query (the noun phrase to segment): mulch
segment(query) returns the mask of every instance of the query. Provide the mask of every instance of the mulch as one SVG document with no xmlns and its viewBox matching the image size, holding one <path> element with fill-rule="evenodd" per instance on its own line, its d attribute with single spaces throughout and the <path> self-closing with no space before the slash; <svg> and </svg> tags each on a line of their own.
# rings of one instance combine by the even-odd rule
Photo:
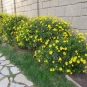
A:
<svg viewBox="0 0 87 87">
<path fill-rule="evenodd" d="M 78 75 L 69 75 L 73 80 L 83 87 L 87 87 L 87 73 L 82 73 Z"/>
</svg>

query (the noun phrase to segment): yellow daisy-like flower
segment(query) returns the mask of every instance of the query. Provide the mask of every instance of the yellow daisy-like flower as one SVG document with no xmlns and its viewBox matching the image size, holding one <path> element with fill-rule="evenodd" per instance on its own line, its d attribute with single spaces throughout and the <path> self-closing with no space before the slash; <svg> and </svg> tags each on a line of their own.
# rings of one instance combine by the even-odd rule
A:
<svg viewBox="0 0 87 87">
<path fill-rule="evenodd" d="M 70 59 L 69 64 L 72 64 L 72 61 Z"/>
<path fill-rule="evenodd" d="M 60 50 L 57 51 L 60 52 Z"/>
<path fill-rule="evenodd" d="M 60 50 L 63 50 L 63 48 L 64 47 L 60 46 Z"/>
<path fill-rule="evenodd" d="M 45 45 L 43 45 L 42 48 L 43 50 L 45 47 Z"/>
<path fill-rule="evenodd" d="M 60 42 L 58 41 L 60 40 L 55 40 L 56 43 Z"/>
<path fill-rule="evenodd" d="M 66 70 L 67 74 L 68 73 L 72 71 L 69 69 Z"/>
<path fill-rule="evenodd" d="M 80 60 L 77 60 L 78 65 L 80 62 Z"/>
<path fill-rule="evenodd" d="M 57 31 L 56 27 L 55 29 L 54 27 L 53 31 Z"/>
<path fill-rule="evenodd" d="M 61 66 L 59 69 L 59 71 L 62 71 L 63 70 Z"/>
<path fill-rule="evenodd" d="M 55 49 L 58 50 L 58 46 L 55 46 Z"/>
<path fill-rule="evenodd" d="M 55 46 L 55 43 L 53 43 L 53 46 Z"/>
<path fill-rule="evenodd" d="M 62 60 L 62 58 L 60 56 L 58 59 L 58 62 L 61 62 Z"/>
<path fill-rule="evenodd" d="M 86 64 L 86 60 L 83 60 L 83 64 Z"/>
<path fill-rule="evenodd" d="M 38 53 L 40 53 L 40 50 L 38 50 Z"/>
<path fill-rule="evenodd" d="M 36 60 L 39 62 L 41 62 L 41 60 L 39 59 Z"/>
<path fill-rule="evenodd" d="M 63 55 L 66 55 L 66 52 L 63 52 Z"/>
<path fill-rule="evenodd" d="M 68 62 L 65 62 L 66 67 L 68 64 Z"/>
<path fill-rule="evenodd" d="M 51 25 L 48 25 L 48 28 L 51 29 Z"/>
<path fill-rule="evenodd" d="M 49 47 L 50 48 L 53 46 L 50 44 Z"/>
<path fill-rule="evenodd" d="M 53 51 L 49 51 L 49 54 L 52 55 L 53 53 Z"/>
<path fill-rule="evenodd" d="M 53 63 L 55 63 L 54 59 L 52 62 Z"/>
<path fill-rule="evenodd" d="M 49 63 L 48 62 L 47 58 L 46 60 L 44 60 L 45 63 Z"/>
<path fill-rule="evenodd" d="M 34 53 L 34 56 L 38 55 L 37 54 L 36 50 Z"/>
<path fill-rule="evenodd" d="M 55 71 L 55 68 L 50 68 L 51 73 L 52 72 Z"/>
<path fill-rule="evenodd" d="M 84 55 L 87 57 L 87 54 Z"/>
<path fill-rule="evenodd" d="M 85 71 L 87 70 L 83 70 L 83 73 L 87 72 Z"/>
<path fill-rule="evenodd" d="M 87 68 L 87 66 L 84 67 Z"/>
<path fill-rule="evenodd" d="M 67 47 L 65 47 L 64 50 L 67 50 Z"/>
<path fill-rule="evenodd" d="M 70 74 L 73 74 L 71 71 Z"/>
</svg>

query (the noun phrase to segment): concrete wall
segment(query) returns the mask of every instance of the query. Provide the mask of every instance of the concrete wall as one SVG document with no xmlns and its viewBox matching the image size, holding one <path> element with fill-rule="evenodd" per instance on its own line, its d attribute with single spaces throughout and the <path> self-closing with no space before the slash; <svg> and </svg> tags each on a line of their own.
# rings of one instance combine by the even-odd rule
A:
<svg viewBox="0 0 87 87">
<path fill-rule="evenodd" d="M 14 13 L 14 0 L 2 0 L 3 10 L 3 12 L 10 13 Z"/>
<path fill-rule="evenodd" d="M 75 28 L 83 30 L 81 29 L 86 30 L 87 30 L 87 0 L 38 0 L 40 1 L 39 6 L 40 11 L 40 15 L 45 15 L 50 14 L 54 16 L 55 15 L 62 18 L 67 21 L 71 23 L 72 23 L 72 24 L 74 27 Z"/>
<path fill-rule="evenodd" d="M 2 12 L 2 9 L 1 0 L 0 1 L 0 12 Z"/>
<path fill-rule="evenodd" d="M 73 24 L 71 25 L 75 26 L 73 27 L 81 30 L 85 30 L 83 31 L 87 30 L 87 0 L 2 0 L 3 6 L 3 12 L 12 13 L 16 12 L 17 13 L 21 13 L 27 15 L 31 17 L 34 17 L 38 15 L 46 15 L 50 14 L 51 15 L 60 17 L 69 22 Z M 15 6 L 14 4 L 15 2 Z M 15 11 L 14 9 L 15 7 Z"/>
<path fill-rule="evenodd" d="M 37 0 L 15 0 L 16 2 L 16 13 L 21 13 L 27 15 L 31 17 L 33 17 L 37 16 Z"/>
</svg>

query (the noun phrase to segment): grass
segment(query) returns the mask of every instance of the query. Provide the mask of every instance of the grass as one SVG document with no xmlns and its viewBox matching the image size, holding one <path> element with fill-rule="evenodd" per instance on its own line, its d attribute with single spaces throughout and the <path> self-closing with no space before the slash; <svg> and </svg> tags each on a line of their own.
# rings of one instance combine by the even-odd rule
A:
<svg viewBox="0 0 87 87">
<path fill-rule="evenodd" d="M 13 48 L 14 47 L 6 46 L 0 46 L 0 53 L 1 53 L 5 56 L 6 56 L 7 59 L 10 60 L 11 63 L 14 64 L 19 67 L 19 68 L 25 76 L 35 84 L 35 87 L 76 87 L 73 83 L 69 81 L 65 78 L 64 74 L 63 74 L 56 72 L 50 72 L 48 68 L 44 65 L 37 62 L 36 59 L 33 58 L 33 53 L 28 51 L 25 51 Z"/>
</svg>

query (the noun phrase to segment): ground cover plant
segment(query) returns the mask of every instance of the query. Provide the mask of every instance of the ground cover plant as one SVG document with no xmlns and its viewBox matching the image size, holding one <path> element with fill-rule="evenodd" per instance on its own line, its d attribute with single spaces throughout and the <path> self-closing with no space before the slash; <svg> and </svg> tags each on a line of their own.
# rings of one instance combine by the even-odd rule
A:
<svg viewBox="0 0 87 87">
<path fill-rule="evenodd" d="M 71 24 L 65 21 L 60 18 L 51 16 L 44 16 L 32 18 L 29 18 L 25 16 L 17 15 L 10 15 L 10 17 L 6 20 L 5 21 L 2 27 L 2 31 L 3 31 L 5 36 L 7 40 L 7 43 L 13 46 L 16 46 L 20 48 L 26 48 L 32 50 L 34 54 L 33 56 L 39 63 L 44 64 L 48 67 L 49 71 L 54 72 L 52 71 L 56 71 L 64 73 L 68 73 L 70 74 L 86 72 L 86 68 L 87 68 L 86 64 L 87 50 L 87 44 L 85 41 L 86 39 L 84 34 L 78 31 L 77 32 L 76 36 L 72 30 L 70 30 L 70 28 Z"/>
</svg>

